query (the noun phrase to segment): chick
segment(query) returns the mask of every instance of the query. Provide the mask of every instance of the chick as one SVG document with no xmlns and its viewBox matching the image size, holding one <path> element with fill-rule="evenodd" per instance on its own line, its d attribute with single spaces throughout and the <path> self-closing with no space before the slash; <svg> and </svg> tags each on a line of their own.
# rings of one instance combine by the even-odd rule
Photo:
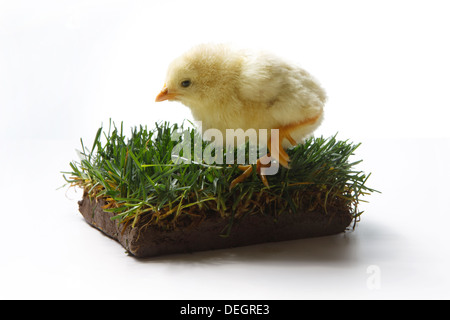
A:
<svg viewBox="0 0 450 320">
<path fill-rule="evenodd" d="M 203 44 L 195 47 L 174 60 L 169 66 L 164 86 L 155 101 L 173 100 L 178 101 L 189 107 L 195 120 L 202 121 L 202 130 L 213 128 L 220 130 L 225 138 L 227 129 L 256 129 L 266 129 L 270 133 L 272 129 L 278 129 L 278 135 L 280 150 L 270 150 L 270 137 L 268 144 L 270 155 L 285 167 L 289 167 L 289 157 L 284 149 L 299 144 L 319 126 L 323 118 L 323 107 L 326 100 L 325 92 L 314 78 L 306 71 L 270 53 L 239 49 L 223 44 Z M 232 182 L 232 187 L 244 179 L 251 173 L 251 168 L 243 166 L 244 174 Z M 264 184 L 268 185 L 266 179 L 262 176 Z"/>
</svg>

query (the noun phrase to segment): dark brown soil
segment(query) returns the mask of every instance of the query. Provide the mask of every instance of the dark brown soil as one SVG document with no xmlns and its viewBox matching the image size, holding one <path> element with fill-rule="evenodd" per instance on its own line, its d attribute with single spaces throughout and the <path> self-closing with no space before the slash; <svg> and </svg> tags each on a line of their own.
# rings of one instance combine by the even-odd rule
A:
<svg viewBox="0 0 450 320">
<path fill-rule="evenodd" d="M 163 230 L 157 226 L 146 224 L 146 219 L 140 219 L 133 229 L 129 224 L 124 229 L 124 225 L 111 220 L 112 213 L 104 212 L 101 207 L 106 204 L 101 200 L 92 200 L 85 196 L 79 203 L 79 209 L 87 222 L 107 235 L 121 243 L 124 248 L 133 255 L 140 258 L 178 253 L 183 253 L 243 246 L 261 243 L 281 241 L 322 236 L 337 234 L 345 231 L 352 221 L 351 215 L 348 208 L 334 208 L 326 213 L 321 211 L 303 212 L 298 212 L 294 214 L 281 214 L 275 218 L 274 214 L 256 214 L 247 216 L 234 222 L 230 233 L 227 237 L 221 236 L 228 225 L 229 221 L 216 215 L 212 215 L 198 223 L 183 227 L 179 227 L 174 230 Z"/>
</svg>

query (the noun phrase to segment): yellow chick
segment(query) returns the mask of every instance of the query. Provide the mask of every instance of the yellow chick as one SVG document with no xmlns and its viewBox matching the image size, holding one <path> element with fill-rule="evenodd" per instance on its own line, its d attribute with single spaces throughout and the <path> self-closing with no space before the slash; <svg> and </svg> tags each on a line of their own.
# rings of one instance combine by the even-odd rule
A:
<svg viewBox="0 0 450 320">
<path fill-rule="evenodd" d="M 299 144 L 319 126 L 323 118 L 323 107 L 326 100 L 326 94 L 316 80 L 307 72 L 301 68 L 287 62 L 272 54 L 264 52 L 255 52 L 222 44 L 203 44 L 195 47 L 174 60 L 169 66 L 164 86 L 155 101 L 173 100 L 178 101 L 189 107 L 195 120 L 201 121 L 203 130 L 214 128 L 220 130 L 225 138 L 227 129 L 260 130 L 278 129 L 280 150 L 270 150 L 270 140 L 268 145 L 271 157 L 275 158 L 281 165 L 288 167 L 289 157 L 283 149 Z M 232 182 L 233 187 L 252 172 L 246 166 L 244 175 Z M 262 180 L 267 186 L 267 180 Z"/>
</svg>

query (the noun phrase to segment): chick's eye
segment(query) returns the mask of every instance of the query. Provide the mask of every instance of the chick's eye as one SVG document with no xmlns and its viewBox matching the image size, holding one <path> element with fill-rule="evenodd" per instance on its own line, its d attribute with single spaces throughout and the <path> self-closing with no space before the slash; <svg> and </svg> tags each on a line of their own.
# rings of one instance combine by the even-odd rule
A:
<svg viewBox="0 0 450 320">
<path fill-rule="evenodd" d="M 185 88 L 189 87 L 191 85 L 191 81 L 189 80 L 185 80 L 181 82 L 181 86 Z"/>
</svg>

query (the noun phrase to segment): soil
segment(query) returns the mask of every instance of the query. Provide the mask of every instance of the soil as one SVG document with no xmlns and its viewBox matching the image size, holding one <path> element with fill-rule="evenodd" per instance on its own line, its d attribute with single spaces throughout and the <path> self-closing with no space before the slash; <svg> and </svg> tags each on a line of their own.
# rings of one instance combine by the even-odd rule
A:
<svg viewBox="0 0 450 320">
<path fill-rule="evenodd" d="M 230 233 L 227 237 L 222 236 L 229 222 L 225 219 L 217 215 L 211 215 L 199 222 L 171 230 L 164 230 L 156 226 L 148 224 L 146 219 L 140 219 L 133 228 L 130 224 L 126 226 L 110 219 L 114 213 L 103 212 L 102 207 L 106 204 L 100 199 L 90 199 L 86 194 L 79 204 L 79 209 L 87 222 L 110 237 L 118 241 L 128 252 L 136 257 L 141 258 L 180 253 L 186 253 L 250 245 L 268 242 L 274 242 L 331 235 L 344 232 L 353 220 L 348 207 L 329 209 L 327 213 L 322 211 L 300 212 L 275 216 L 273 213 L 249 215 L 234 222 Z"/>
</svg>

